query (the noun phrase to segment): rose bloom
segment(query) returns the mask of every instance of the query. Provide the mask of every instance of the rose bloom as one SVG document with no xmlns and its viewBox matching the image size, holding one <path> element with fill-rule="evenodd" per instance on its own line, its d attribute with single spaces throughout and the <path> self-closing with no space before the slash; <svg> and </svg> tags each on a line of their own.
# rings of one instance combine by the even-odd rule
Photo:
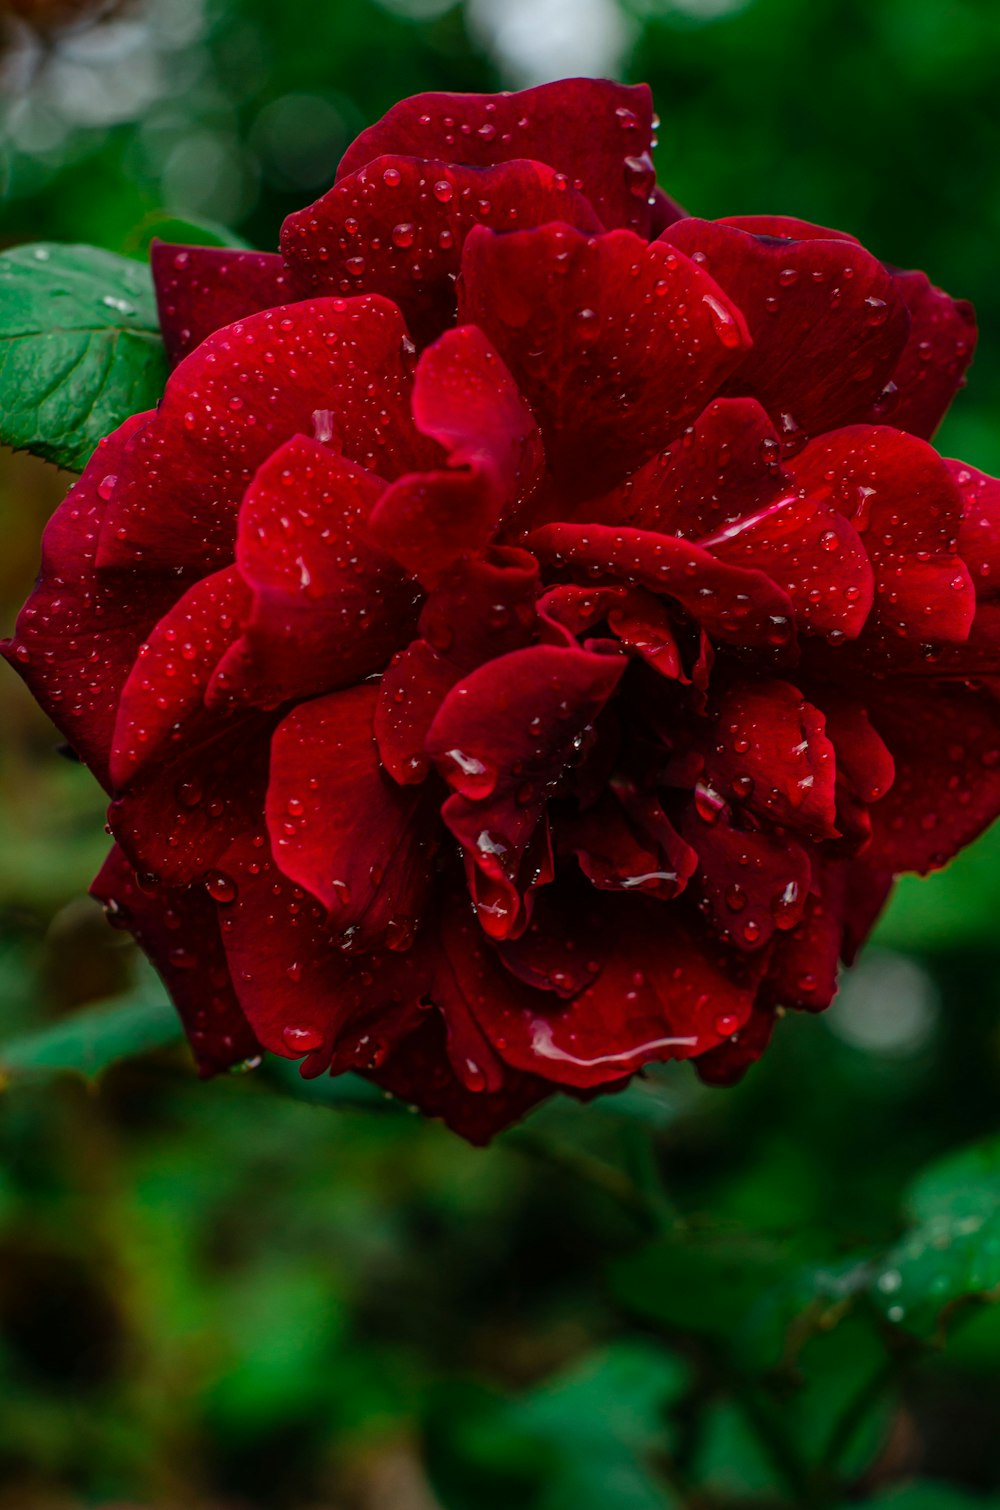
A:
<svg viewBox="0 0 1000 1510">
<path fill-rule="evenodd" d="M 900 872 L 938 868 L 1000 812 L 1000 709 L 996 700 L 1000 483 L 940 457 L 928 442 L 972 359 L 973 313 L 915 273 L 887 268 L 849 235 L 780 216 L 692 219 L 653 185 L 651 100 L 647 88 L 573 79 L 506 96 L 426 95 L 401 102 L 348 149 L 331 190 L 284 223 L 280 254 L 156 245 L 152 261 L 172 373 L 157 411 L 134 416 L 103 442 L 46 531 L 40 579 L 7 652 L 74 749 L 108 788 L 115 847 L 93 888 L 116 924 L 132 931 L 169 986 L 205 1075 L 265 1051 L 300 1060 L 304 1076 L 355 1070 L 480 1143 L 557 1088 L 579 1097 L 618 1088 L 650 1061 L 690 1058 L 707 1081 L 733 1081 L 764 1049 L 780 1008 L 823 1009 Z"/>
</svg>

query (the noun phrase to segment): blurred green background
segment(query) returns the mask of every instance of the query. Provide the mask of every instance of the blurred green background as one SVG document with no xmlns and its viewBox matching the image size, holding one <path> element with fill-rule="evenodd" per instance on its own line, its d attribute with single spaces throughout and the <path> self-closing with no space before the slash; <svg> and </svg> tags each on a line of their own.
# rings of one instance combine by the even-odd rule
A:
<svg viewBox="0 0 1000 1510">
<path fill-rule="evenodd" d="M 875 939 L 825 1019 L 785 1021 L 772 1054 L 736 1092 L 705 1091 L 682 1069 L 592 1108 L 547 1108 L 484 1154 L 380 1101 L 353 1108 L 312 1105 L 295 1079 L 269 1068 L 199 1086 L 179 1045 L 125 1060 L 91 1078 L 54 1073 L 30 1035 L 46 1022 L 76 1033 L 78 1008 L 108 998 L 155 1003 L 157 991 L 84 893 L 105 849 L 100 794 L 85 772 L 55 757 L 56 737 L 11 674 L 3 676 L 0 772 L 0 1510 L 271 1510 L 646 1510 L 674 1506 L 891 1504 L 909 1510 L 1000 1504 L 1000 1311 L 981 1302 L 1000 1289 L 1000 877 L 1000 837 L 989 835 L 937 878 L 904 881 Z M 696 214 L 783 211 L 852 231 L 888 262 L 915 267 L 977 304 L 983 336 L 971 380 L 939 438 L 943 452 L 1000 472 L 1000 111 L 1000 10 L 992 0 L 354 0 L 158 0 L 85 9 L 69 0 L 0 2 L 0 245 L 52 237 L 135 251 L 159 211 L 227 223 L 260 247 L 273 248 L 282 216 L 322 192 L 351 136 L 401 96 L 423 89 L 513 87 L 579 71 L 650 81 L 661 116 L 659 179 Z M 0 627 L 7 630 L 36 570 L 39 532 L 68 479 L 25 456 L 0 456 Z M 148 1042 L 166 1037 L 154 1004 Z"/>
</svg>

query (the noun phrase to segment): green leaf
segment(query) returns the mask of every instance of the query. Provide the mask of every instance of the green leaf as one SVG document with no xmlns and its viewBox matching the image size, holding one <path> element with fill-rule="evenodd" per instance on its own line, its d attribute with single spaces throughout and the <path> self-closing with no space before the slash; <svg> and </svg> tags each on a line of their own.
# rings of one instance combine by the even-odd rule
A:
<svg viewBox="0 0 1000 1510">
<path fill-rule="evenodd" d="M 671 1446 L 666 1411 L 680 1398 L 687 1386 L 687 1369 L 672 1355 L 641 1341 L 622 1341 L 570 1368 L 517 1401 L 497 1402 L 456 1434 L 452 1422 L 450 1447 L 466 1459 L 466 1485 L 508 1483 L 507 1503 L 539 1510 L 666 1510 L 676 1499 L 657 1474 L 654 1462 Z M 444 1504 L 459 1510 L 482 1504 L 478 1489 L 456 1494 L 454 1488 L 444 1491 Z"/>
<path fill-rule="evenodd" d="M 40 243 L 11 249 L 0 257 L 0 441 L 72 470 L 81 470 L 99 440 L 132 414 L 153 407 L 161 395 L 167 373 L 149 269 L 136 261 L 93 247 Z"/>
<path fill-rule="evenodd" d="M 1000 1138 L 995 1137 L 961 1150 L 927 1167 L 911 1186 L 905 1205 L 914 1225 L 884 1257 L 872 1282 L 871 1293 L 876 1306 L 889 1322 L 924 1338 L 941 1337 L 955 1308 L 971 1300 L 1000 1300 Z"/>
<path fill-rule="evenodd" d="M 153 999 L 143 993 L 82 1009 L 39 1030 L 0 1045 L 0 1088 L 21 1082 L 43 1080 L 63 1072 L 76 1072 L 90 1079 L 117 1060 L 175 1043 L 182 1037 L 181 1024 L 173 1007 L 165 999 Z"/>
<path fill-rule="evenodd" d="M 155 211 L 145 217 L 126 240 L 125 249 L 130 255 L 139 255 L 144 258 L 153 240 L 187 245 L 219 247 L 241 250 L 250 250 L 250 244 L 228 228 L 211 220 L 180 217 L 165 211 Z"/>
<path fill-rule="evenodd" d="M 860 1510 L 864 1507 L 876 1510 L 1000 1510 L 1000 1500 L 995 1495 L 985 1498 L 971 1493 L 968 1489 L 942 1481 L 928 1480 L 916 1480 L 898 1488 L 890 1490 L 873 1499 L 850 1502 L 850 1510 Z"/>
</svg>

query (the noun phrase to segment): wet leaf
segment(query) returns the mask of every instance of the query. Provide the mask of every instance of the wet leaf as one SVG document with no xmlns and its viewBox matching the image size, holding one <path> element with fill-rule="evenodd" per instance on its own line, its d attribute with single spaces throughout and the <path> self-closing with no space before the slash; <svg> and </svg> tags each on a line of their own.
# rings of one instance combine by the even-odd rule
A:
<svg viewBox="0 0 1000 1510">
<path fill-rule="evenodd" d="M 0 1045 L 0 1087 L 6 1088 L 21 1082 L 42 1080 L 64 1072 L 75 1072 L 91 1079 L 115 1061 L 178 1042 L 182 1035 L 181 1025 L 173 1006 L 163 999 L 140 994 L 86 1007 L 43 1028 Z"/>
<path fill-rule="evenodd" d="M 872 1282 L 871 1293 L 877 1307 L 889 1322 L 925 1338 L 942 1335 L 955 1308 L 970 1300 L 994 1301 L 1000 1299 L 1000 1139 L 995 1137 L 959 1151 L 927 1167 L 911 1186 L 905 1205 L 913 1224 L 898 1244 L 887 1253 Z"/>
<path fill-rule="evenodd" d="M 39 243 L 15 248 L 0 255 L 0 440 L 16 449 L 26 449 L 62 467 L 79 471 L 100 439 L 131 414 L 154 406 L 163 391 L 166 369 L 149 269 L 139 262 L 93 247 Z"/>
</svg>

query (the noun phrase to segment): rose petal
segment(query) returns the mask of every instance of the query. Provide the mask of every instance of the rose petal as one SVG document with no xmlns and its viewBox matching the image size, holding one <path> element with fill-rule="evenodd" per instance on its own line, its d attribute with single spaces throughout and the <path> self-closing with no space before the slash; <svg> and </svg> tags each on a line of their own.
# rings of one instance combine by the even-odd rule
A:
<svg viewBox="0 0 1000 1510">
<path fill-rule="evenodd" d="M 380 1068 L 368 1076 L 395 1097 L 420 1110 L 425 1116 L 441 1118 L 449 1128 L 476 1146 L 486 1146 L 498 1132 L 522 1118 L 528 1110 L 551 1094 L 552 1088 L 544 1079 L 506 1069 L 499 1089 L 470 1090 L 467 1081 L 483 1075 L 481 1067 L 473 1061 L 464 1081 L 456 1074 L 440 1017 L 428 1017 L 401 1043 Z"/>
<path fill-rule="evenodd" d="M 927 679 L 899 680 L 873 688 L 867 705 L 872 724 L 891 752 L 895 765 L 895 779 L 889 793 L 872 807 L 873 837 L 864 859 L 871 868 L 892 872 L 915 870 L 924 873 L 940 867 L 981 832 L 1000 812 L 1000 703 L 987 695 Z"/>
<path fill-rule="evenodd" d="M 296 296 L 285 260 L 278 254 L 214 247 L 180 246 L 154 241 L 149 252 L 161 330 L 169 361 L 174 366 L 213 332 L 262 310 L 287 303 Z"/>
<path fill-rule="evenodd" d="M 477 228 L 466 239 L 459 290 L 459 319 L 479 325 L 490 336 L 538 420 L 551 470 L 585 497 L 612 485 L 681 431 L 746 355 L 748 340 L 741 314 L 702 269 L 662 241 L 648 245 L 626 230 L 590 238 L 564 225 L 551 224 L 535 230 L 499 235 Z"/>
<path fill-rule="evenodd" d="M 240 638 L 220 664 L 209 692 L 209 706 L 248 704 L 266 707 L 349 684 L 383 667 L 400 641 L 413 631 L 420 592 L 392 558 L 368 542 L 366 524 L 371 509 L 385 485 L 377 477 L 301 435 L 287 442 L 263 464 L 249 487 L 240 509 L 236 553 L 239 572 L 253 595 Z"/>
<path fill-rule="evenodd" d="M 974 309 L 968 301 L 954 299 L 931 283 L 922 271 L 893 271 L 894 285 L 910 313 L 910 332 L 908 341 L 891 375 L 888 392 L 880 397 L 867 418 L 928 439 L 934 434 L 961 385 L 976 350 L 977 333 Z"/>
<path fill-rule="evenodd" d="M 379 689 L 367 684 L 300 704 L 280 722 L 273 737 L 266 814 L 273 855 L 283 872 L 326 906 L 333 931 L 356 947 L 384 939 L 390 946 L 412 936 L 423 906 L 435 849 L 433 834 L 436 816 L 433 798 L 428 808 L 421 791 L 393 783 L 380 766 L 372 725 Z"/>
<path fill-rule="evenodd" d="M 697 863 L 697 855 L 670 824 L 654 795 L 644 799 L 658 811 L 656 824 L 644 824 L 635 809 L 640 799 L 637 794 L 626 813 L 614 792 L 607 792 L 596 805 L 575 816 L 561 819 L 557 827 L 558 846 L 576 854 L 582 871 L 593 885 L 601 890 L 635 891 L 669 901 L 683 890 Z"/>
<path fill-rule="evenodd" d="M 975 592 L 966 568 L 955 552 L 962 519 L 962 499 L 945 463 L 926 442 L 887 427 L 858 425 L 839 430 L 813 441 L 788 466 L 802 492 L 832 505 L 849 519 L 862 540 L 876 576 L 872 624 L 893 637 L 961 642 L 967 638 L 975 610 Z"/>
<path fill-rule="evenodd" d="M 398 309 L 383 299 L 321 299 L 265 311 L 212 334 L 173 371 L 154 420 L 132 435 L 102 530 L 98 565 L 187 570 L 200 575 L 232 562 L 238 505 L 256 470 L 291 435 L 315 433 L 332 440 L 348 459 L 390 477 L 425 460 L 429 448 L 414 431 L 409 414 L 410 344 Z"/>
<path fill-rule="evenodd" d="M 576 649 L 539 645 L 510 653 L 474 670 L 447 694 L 428 733 L 425 750 L 457 794 L 445 804 L 442 815 L 482 879 L 479 913 L 483 927 L 495 937 L 508 937 L 526 918 L 521 867 L 549 798 L 568 775 L 585 736 L 616 687 L 627 663 L 623 657 Z"/>
<path fill-rule="evenodd" d="M 163 980 L 180 1015 L 201 1076 L 211 1076 L 259 1053 L 260 1047 L 237 1002 L 220 939 L 218 917 L 219 905 L 202 886 L 173 892 L 140 881 L 120 848 L 114 847 L 91 887 L 91 894 L 104 903 L 114 926 L 130 930 Z"/>
<path fill-rule="evenodd" d="M 586 989 L 564 1002 L 553 992 L 542 996 L 504 973 L 475 924 L 450 919 L 443 938 L 456 975 L 486 1035 L 509 1065 L 565 1086 L 592 1087 L 614 1081 L 652 1061 L 690 1057 L 716 1045 L 748 1019 L 752 1004 L 756 967 L 706 948 L 681 917 L 679 907 L 637 897 L 618 899 L 606 896 L 602 931 L 590 941 L 600 972 Z"/>
<path fill-rule="evenodd" d="M 1000 481 L 959 461 L 947 461 L 945 465 L 961 496 L 963 512 L 958 538 L 958 553 L 967 567 L 974 582 L 978 604 L 1000 598 Z"/>
<path fill-rule="evenodd" d="M 595 517 L 606 523 L 621 524 L 687 538 L 698 538 L 754 513 L 780 498 L 787 489 L 787 476 L 779 465 L 781 445 L 767 413 L 755 399 L 718 399 L 709 404 L 682 436 L 628 477 L 622 485 L 594 506 Z"/>
<path fill-rule="evenodd" d="M 591 233 L 603 228 L 590 202 L 544 162 L 506 161 L 491 167 L 463 166 L 455 161 L 382 155 L 338 182 L 314 204 L 287 217 L 281 236 L 283 254 L 304 293 L 352 295 L 377 292 L 397 303 L 419 345 L 438 337 L 455 319 L 455 286 L 465 238 L 474 225 L 487 225 L 501 231 L 528 228 L 558 219 Z"/>
<path fill-rule="evenodd" d="M 207 717 L 195 744 L 187 738 L 173 760 L 156 760 L 115 797 L 109 808 L 108 820 L 115 837 L 137 870 L 169 885 L 185 885 L 202 878 L 206 872 L 222 867 L 222 857 L 243 832 L 260 824 L 266 787 L 269 742 L 275 716 L 252 713 L 230 718 Z"/>
<path fill-rule="evenodd" d="M 738 683 L 714 701 L 712 732 L 704 747 L 705 781 L 711 792 L 738 803 L 771 822 L 790 826 L 814 838 L 836 837 L 835 777 L 836 765 L 834 746 L 826 735 L 824 714 L 788 682 L 771 679 Z"/>
<path fill-rule="evenodd" d="M 728 565 L 691 542 L 642 530 L 601 525 L 552 524 L 533 532 L 525 543 L 546 564 L 561 572 L 585 573 L 594 581 L 611 576 L 675 600 L 716 639 L 743 645 L 787 646 L 793 635 L 792 604 L 783 590 L 761 571 Z"/>
<path fill-rule="evenodd" d="M 173 758 L 218 728 L 218 723 L 205 709 L 204 696 L 216 666 L 239 632 L 239 622 L 249 606 L 249 594 L 236 568 L 231 567 L 196 582 L 163 616 L 140 647 L 120 698 L 109 770 L 115 787 L 124 788 L 153 762 Z"/>
<path fill-rule="evenodd" d="M 702 914 L 722 941 L 751 952 L 769 945 L 777 929 L 793 927 L 801 918 L 810 881 L 810 860 L 803 846 L 790 838 L 751 830 L 739 830 L 722 818 L 707 823 L 691 804 L 678 819 L 680 834 L 697 855 L 697 868 L 691 883 L 693 894 L 699 898 Z"/>
<path fill-rule="evenodd" d="M 792 602 L 799 625 L 806 631 L 827 636 L 834 643 L 858 637 L 866 624 L 874 599 L 874 574 L 864 546 L 847 517 L 818 497 L 788 494 L 760 511 L 699 540 L 699 544 L 720 559 L 765 572 L 784 589 Z"/>
<path fill-rule="evenodd" d="M 171 606 L 183 585 L 174 577 L 163 579 L 137 578 L 134 573 L 97 574 L 94 564 L 102 522 L 118 481 L 129 440 L 151 419 L 148 413 L 133 416 L 97 447 L 83 474 L 48 523 L 44 533 L 39 581 L 19 616 L 11 639 L 2 648 L 5 656 L 79 756 L 107 789 L 111 786 L 109 764 L 119 698 L 145 635 Z"/>
<path fill-rule="evenodd" d="M 845 239 L 807 239 L 780 241 L 723 223 L 687 218 L 670 227 L 663 239 L 689 255 L 701 254 L 704 268 L 743 312 L 754 347 L 730 382 L 729 391 L 757 397 L 775 421 L 787 443 L 796 444 L 820 432 L 864 418 L 891 375 L 906 343 L 909 323 L 906 308 L 888 271 L 864 249 Z"/>
<path fill-rule="evenodd" d="M 401 101 L 357 138 L 338 165 L 338 181 L 388 152 L 483 167 L 516 159 L 530 159 L 551 165 L 592 202 L 605 227 L 627 226 L 645 234 L 649 223 L 649 195 L 655 174 L 648 156 L 652 135 L 652 98 L 647 85 L 625 86 L 608 80 L 564 79 L 519 92 L 496 94 L 424 93 Z"/>
<path fill-rule="evenodd" d="M 447 333 L 421 355 L 413 385 L 413 416 L 418 430 L 448 450 L 448 469 L 404 476 L 388 488 L 374 509 L 370 522 L 371 537 L 409 570 L 431 586 L 451 562 L 464 553 L 482 549 L 490 542 L 507 514 L 535 488 L 543 462 L 537 427 L 509 372 L 481 332 L 471 325 Z"/>
</svg>

